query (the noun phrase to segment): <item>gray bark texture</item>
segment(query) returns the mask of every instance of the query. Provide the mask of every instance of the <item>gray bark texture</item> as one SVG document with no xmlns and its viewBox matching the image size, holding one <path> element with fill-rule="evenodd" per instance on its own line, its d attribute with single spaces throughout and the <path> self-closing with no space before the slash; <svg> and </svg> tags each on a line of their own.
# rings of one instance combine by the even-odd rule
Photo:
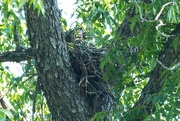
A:
<svg viewBox="0 0 180 121">
<path fill-rule="evenodd" d="M 36 62 L 36 68 L 38 76 L 38 88 L 42 89 L 46 98 L 48 106 L 52 115 L 52 121 L 84 121 L 88 120 L 97 112 L 103 111 L 111 108 L 113 96 L 108 92 L 107 85 L 102 80 L 102 76 L 99 70 L 99 60 L 103 55 L 102 50 L 97 50 L 96 48 L 83 45 L 83 43 L 74 43 L 74 49 L 68 49 L 67 47 L 68 37 L 63 33 L 61 25 L 61 12 L 58 8 L 56 0 L 44 0 L 45 10 L 45 15 L 38 15 L 37 12 L 27 5 L 26 10 L 26 19 L 27 23 L 29 40 L 34 54 L 34 58 Z"/>
<path fill-rule="evenodd" d="M 36 12 L 31 8 L 27 8 L 26 13 L 26 17 L 28 29 L 28 34 L 30 43 L 35 52 L 36 67 L 39 78 L 40 86 L 43 91 L 47 101 L 48 106 L 52 114 L 52 121 L 84 121 L 89 119 L 88 114 L 88 109 L 85 109 L 87 104 L 85 102 L 80 96 L 80 94 L 71 65 L 69 55 L 66 44 L 65 39 L 64 33 L 62 32 L 61 23 L 61 12 L 58 8 L 57 0 L 44 0 L 45 10 L 45 16 L 41 15 L 38 16 Z"/>
</svg>

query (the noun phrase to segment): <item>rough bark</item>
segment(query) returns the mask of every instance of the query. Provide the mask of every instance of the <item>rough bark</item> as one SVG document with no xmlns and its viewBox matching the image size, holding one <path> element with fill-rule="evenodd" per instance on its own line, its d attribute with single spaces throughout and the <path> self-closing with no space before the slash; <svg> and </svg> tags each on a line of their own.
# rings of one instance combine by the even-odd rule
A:
<svg viewBox="0 0 180 121">
<path fill-rule="evenodd" d="M 26 17 L 28 29 L 29 39 L 31 45 L 34 50 L 36 50 L 35 53 L 36 67 L 40 82 L 40 86 L 43 91 L 46 98 L 48 106 L 52 114 L 52 120 L 55 121 L 84 121 L 89 119 L 88 115 L 90 115 L 86 105 L 89 105 L 81 98 L 77 83 L 72 69 L 68 52 L 65 40 L 65 37 L 61 27 L 61 12 L 58 8 L 57 0 L 44 0 L 45 10 L 45 16 L 41 15 L 38 16 L 36 12 L 31 8 L 27 7 L 26 12 Z"/>
<path fill-rule="evenodd" d="M 88 120 L 97 112 L 109 109 L 113 103 L 113 96 L 109 93 L 107 85 L 102 80 L 99 65 L 100 59 L 103 55 L 104 51 L 100 49 L 99 50 L 93 47 L 86 46 L 81 43 L 74 43 L 74 49 L 67 49 L 67 39 L 65 42 L 65 38 L 68 38 L 62 30 L 61 25 L 61 12 L 58 8 L 56 0 L 44 0 L 45 10 L 45 15 L 38 15 L 32 8 L 27 5 L 26 12 L 26 19 L 27 23 L 29 40 L 33 50 L 34 50 L 34 58 L 36 62 L 36 67 L 38 75 L 39 86 L 43 91 L 47 101 L 48 106 L 52 115 L 52 120 L 57 121 L 84 121 Z"/>
<path fill-rule="evenodd" d="M 39 16 L 36 11 L 27 4 L 26 11 L 26 17 L 28 29 L 29 39 L 32 48 L 27 50 L 8 52 L 0 54 L 0 62 L 10 61 L 14 61 L 18 62 L 30 59 L 35 59 L 36 63 L 36 67 L 39 78 L 38 79 L 38 88 L 42 89 L 47 100 L 48 105 L 51 112 L 53 120 L 89 120 L 92 115 L 103 110 L 107 109 L 111 106 L 112 102 L 112 95 L 108 91 L 107 86 L 102 80 L 102 76 L 100 72 L 99 63 L 100 58 L 105 53 L 100 50 L 82 45 L 74 45 L 75 50 L 68 50 L 66 45 L 65 38 L 70 39 L 65 37 L 61 27 L 61 13 L 57 6 L 57 1 L 44 1 L 46 12 L 45 16 L 41 15 Z M 69 51 L 71 56 L 69 58 Z M 14 40 L 18 40 L 17 38 Z"/>
<path fill-rule="evenodd" d="M 0 54 L 0 62 L 2 62 L 13 61 L 18 62 L 26 60 L 32 59 L 34 54 L 33 55 L 33 50 L 31 49 L 28 49 L 20 51 L 7 52 Z"/>
</svg>

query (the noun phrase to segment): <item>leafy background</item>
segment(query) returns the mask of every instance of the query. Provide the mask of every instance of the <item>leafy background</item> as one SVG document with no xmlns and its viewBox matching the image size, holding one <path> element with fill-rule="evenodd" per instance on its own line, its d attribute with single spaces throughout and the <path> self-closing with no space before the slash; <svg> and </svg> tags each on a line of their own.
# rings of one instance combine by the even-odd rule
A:
<svg viewBox="0 0 180 121">
<path fill-rule="evenodd" d="M 69 25 L 68 21 L 63 16 L 62 21 L 64 31 L 78 27 L 82 28 L 89 34 L 89 38 L 86 41 L 86 43 L 93 42 L 97 48 L 106 48 L 107 50 L 106 56 L 102 58 L 100 66 L 102 71 L 104 71 L 104 79 L 108 84 L 115 83 L 109 87 L 116 97 L 116 104 L 113 109 L 114 110 L 97 113 L 91 120 L 101 120 L 101 118 L 107 115 L 111 116 L 113 120 L 129 120 L 126 116 L 127 111 L 129 111 L 138 99 L 143 88 L 147 83 L 152 71 L 156 65 L 158 56 L 169 35 L 180 21 L 180 2 L 177 0 L 153 0 L 151 4 L 136 0 L 98 0 L 94 1 L 78 0 L 74 3 L 77 6 L 72 15 L 77 20 Z M 8 66 L 4 66 L 0 63 L 0 74 L 1 78 L 0 87 L 4 94 L 9 100 L 13 108 L 10 113 L 8 110 L 0 109 L 0 119 L 4 121 L 7 115 L 12 120 L 28 120 L 32 118 L 32 112 L 35 112 L 33 116 L 35 120 L 50 120 L 51 115 L 46 104 L 42 91 L 35 91 L 36 87 L 37 77 L 36 71 L 34 67 L 34 60 L 29 60 L 21 63 L 23 74 L 19 76 L 12 74 Z M 178 120 L 180 112 L 180 90 L 179 63 L 173 63 L 171 67 L 168 67 L 162 76 L 166 76 L 163 87 L 159 93 L 152 95 L 147 98 L 147 102 L 152 101 L 157 110 L 153 113 L 146 117 L 145 121 L 154 120 L 162 121 L 161 120 L 174 121 Z M 26 24 L 23 7 L 27 1 L 25 0 L 3 0 L 0 3 L 1 24 L 0 22 L 0 47 L 1 53 L 15 50 L 15 44 L 13 40 L 14 25 L 17 24 L 20 35 L 20 43 L 26 48 L 30 47 L 26 32 Z M 136 15 L 129 19 L 131 23 L 130 27 L 132 34 L 138 23 L 141 32 L 136 36 L 123 40 L 117 33 L 119 27 L 127 15 L 127 11 L 133 6 L 135 6 Z M 44 8 L 42 0 L 30 0 L 30 2 L 39 13 L 44 13 Z M 156 22 L 153 21 L 163 6 L 170 1 L 174 3 L 165 6 L 159 19 L 163 22 L 164 25 L 157 28 L 160 21 Z M 180 38 L 176 38 L 173 43 L 174 48 L 176 49 Z M 149 21 L 144 21 L 141 17 L 140 13 L 142 14 L 143 18 Z M 170 69 L 175 66 L 177 68 Z M 111 81 L 116 79 L 116 82 Z M 37 95 L 35 100 L 35 94 Z"/>
</svg>

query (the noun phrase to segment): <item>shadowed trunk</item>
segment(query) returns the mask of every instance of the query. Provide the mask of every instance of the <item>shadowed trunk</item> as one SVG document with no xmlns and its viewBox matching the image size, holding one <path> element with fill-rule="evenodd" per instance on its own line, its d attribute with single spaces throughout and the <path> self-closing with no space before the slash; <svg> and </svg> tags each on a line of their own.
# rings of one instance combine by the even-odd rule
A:
<svg viewBox="0 0 180 121">
<path fill-rule="evenodd" d="M 65 36 L 62 31 L 61 24 L 61 13 L 57 5 L 58 5 L 56 0 L 44 0 L 45 10 L 45 16 L 41 15 L 38 16 L 36 11 L 35 13 L 31 6 L 30 10 L 27 6 L 26 15 L 28 30 L 29 40 L 32 47 L 35 51 L 36 69 L 37 69 L 39 85 L 43 91 L 47 101 L 48 106 L 52 114 L 52 119 L 55 121 L 69 121 L 73 120 L 80 121 L 84 121 L 89 119 L 88 114 L 89 113 L 86 102 L 80 97 L 80 93 L 78 89 L 78 86 L 76 82 L 75 76 L 71 67 L 69 55 L 66 44 L 65 40 Z"/>
<path fill-rule="evenodd" d="M 111 108 L 113 96 L 109 93 L 107 85 L 102 81 L 102 77 L 99 66 L 100 59 L 104 54 L 101 49 L 97 49 L 93 47 L 88 47 L 82 44 L 75 44 L 73 49 L 67 48 L 67 44 L 65 38 L 68 38 L 62 30 L 61 23 L 61 12 L 58 8 L 56 0 L 44 0 L 45 10 L 45 16 L 41 15 L 38 16 L 36 12 L 31 8 L 26 7 L 26 17 L 28 29 L 28 33 L 30 44 L 34 52 L 34 56 L 36 63 L 36 67 L 38 75 L 38 79 L 39 87 L 43 91 L 47 101 L 48 106 L 52 114 L 52 119 L 55 121 L 84 121 L 88 120 L 97 112 L 103 111 Z"/>
</svg>

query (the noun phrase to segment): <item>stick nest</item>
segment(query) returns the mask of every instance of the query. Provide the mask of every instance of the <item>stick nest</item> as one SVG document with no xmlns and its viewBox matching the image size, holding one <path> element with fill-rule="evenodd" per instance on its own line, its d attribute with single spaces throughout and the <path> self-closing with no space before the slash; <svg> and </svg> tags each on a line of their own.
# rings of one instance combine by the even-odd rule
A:
<svg viewBox="0 0 180 121">
<path fill-rule="evenodd" d="M 106 51 L 105 49 L 97 49 L 95 46 L 91 45 L 89 46 L 80 42 L 76 43 L 73 43 L 73 45 L 69 43 L 68 47 L 69 47 L 70 56 L 72 67 L 76 76 L 76 78 L 80 88 L 80 91 L 81 95 L 86 97 L 88 101 L 88 103 L 92 105 L 92 114 L 97 113 L 95 112 L 103 111 L 109 109 L 112 105 L 113 96 L 111 92 L 109 91 L 108 86 L 103 80 L 103 73 L 100 68 L 100 62 L 101 58 L 105 55 Z"/>
</svg>

